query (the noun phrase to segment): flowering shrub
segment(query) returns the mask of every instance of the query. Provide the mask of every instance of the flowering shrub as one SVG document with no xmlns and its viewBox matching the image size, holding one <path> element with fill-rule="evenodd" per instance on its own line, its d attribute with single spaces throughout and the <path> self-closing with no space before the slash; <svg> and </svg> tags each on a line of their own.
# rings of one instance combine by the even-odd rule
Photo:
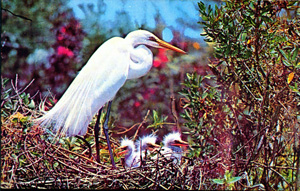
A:
<svg viewBox="0 0 300 191">
<path fill-rule="evenodd" d="M 44 71 L 48 74 L 46 83 L 51 85 L 56 84 L 52 88 L 51 92 L 59 96 L 65 91 L 66 85 L 70 83 L 76 75 L 76 73 L 82 64 L 82 61 L 80 52 L 82 48 L 82 43 L 85 33 L 81 27 L 80 23 L 74 18 L 70 18 L 66 25 L 65 22 L 57 23 L 57 30 L 55 27 L 53 30 L 56 34 L 56 42 L 52 46 L 55 51 L 49 58 L 49 62 L 51 66 Z"/>
<path fill-rule="evenodd" d="M 166 64 L 169 60 L 167 56 L 166 55 L 166 49 L 159 49 L 158 52 L 157 56 L 154 60 L 153 63 L 153 67 L 161 69 L 167 66 L 166 65 Z"/>
<path fill-rule="evenodd" d="M 65 47 L 61 46 L 60 45 L 57 49 L 57 55 L 66 56 L 66 57 L 70 57 L 70 58 L 74 56 L 74 53 L 69 49 Z"/>
</svg>

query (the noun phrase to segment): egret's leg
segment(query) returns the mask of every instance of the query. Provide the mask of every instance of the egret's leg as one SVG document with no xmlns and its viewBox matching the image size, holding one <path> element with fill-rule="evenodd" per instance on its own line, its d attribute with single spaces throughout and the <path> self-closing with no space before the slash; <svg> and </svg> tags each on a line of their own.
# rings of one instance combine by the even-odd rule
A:
<svg viewBox="0 0 300 191">
<path fill-rule="evenodd" d="M 100 158 L 99 149 L 100 151 L 99 144 L 99 135 L 100 127 L 99 127 L 101 112 L 102 112 L 102 108 L 101 108 L 98 113 L 98 114 L 95 126 L 94 127 L 95 142 L 96 148 L 96 161 L 99 162 L 100 162 Z"/>
<path fill-rule="evenodd" d="M 107 143 L 110 156 L 111 160 L 111 161 L 113 168 L 116 168 L 114 160 L 112 151 L 109 138 L 108 131 L 108 124 L 110 112 L 111 106 L 112 101 L 109 101 L 108 103 L 107 114 L 106 112 L 106 117 L 103 127 L 103 131 L 104 131 Z"/>
<path fill-rule="evenodd" d="M 79 139 L 80 139 L 85 142 L 85 143 L 88 147 L 89 151 L 89 158 L 91 158 L 92 152 L 91 146 L 88 141 L 84 139 L 84 138 L 77 135 L 75 137 Z"/>
</svg>

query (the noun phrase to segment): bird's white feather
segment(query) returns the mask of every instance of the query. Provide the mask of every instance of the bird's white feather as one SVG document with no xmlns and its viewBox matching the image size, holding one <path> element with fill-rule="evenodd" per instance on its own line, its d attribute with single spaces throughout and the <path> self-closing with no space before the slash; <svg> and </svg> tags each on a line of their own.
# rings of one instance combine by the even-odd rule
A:
<svg viewBox="0 0 300 191">
<path fill-rule="evenodd" d="M 127 78 L 129 67 L 129 62 L 123 62 L 123 59 L 129 59 L 128 44 L 121 38 L 116 37 L 111 39 L 102 45 L 92 56 L 87 63 L 82 69 L 61 98 L 49 112 L 42 117 L 37 119 L 37 122 L 41 123 L 42 126 L 47 126 L 52 125 L 54 131 L 67 136 L 83 135 L 86 133 L 88 125 L 92 118 L 99 109 L 103 107 L 105 103 L 113 99 L 118 90 L 123 86 Z M 119 53 L 118 57 L 112 52 L 117 52 Z"/>
<path fill-rule="evenodd" d="M 181 134 L 178 132 L 172 132 L 164 136 L 163 141 L 164 146 L 169 147 L 170 145 L 170 143 L 174 142 L 176 140 L 181 140 Z"/>
<path fill-rule="evenodd" d="M 156 142 L 157 136 L 153 134 L 149 134 L 151 135 L 147 135 L 139 138 L 136 142 L 136 147 L 138 150 L 142 150 L 143 151 L 147 149 L 147 143 L 150 143 L 155 144 Z"/>
<path fill-rule="evenodd" d="M 174 143 L 175 140 L 181 140 L 181 134 L 178 132 L 172 132 L 165 136 L 164 137 L 163 141 L 162 141 L 164 145 L 161 150 L 161 154 L 167 158 L 170 159 L 172 159 L 174 164 L 178 164 L 181 160 L 182 154 L 183 153 L 182 149 L 178 146 L 172 146 L 171 143 Z"/>
<path fill-rule="evenodd" d="M 125 138 L 121 140 L 121 146 L 126 146 L 128 147 L 127 150 L 128 151 L 126 155 L 125 156 L 125 165 L 128 167 L 136 167 L 140 166 L 140 162 L 139 157 L 140 157 L 140 153 L 139 151 L 135 151 L 135 145 L 133 141 L 126 138 Z"/>
</svg>

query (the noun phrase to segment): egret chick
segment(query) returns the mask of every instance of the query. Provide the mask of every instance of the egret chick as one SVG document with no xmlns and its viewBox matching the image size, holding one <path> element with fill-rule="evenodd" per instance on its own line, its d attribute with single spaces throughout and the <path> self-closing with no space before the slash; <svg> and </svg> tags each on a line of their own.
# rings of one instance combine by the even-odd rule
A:
<svg viewBox="0 0 300 191">
<path fill-rule="evenodd" d="M 126 139 L 122 139 L 121 144 L 121 146 L 117 149 L 123 150 L 117 154 L 121 154 L 119 155 L 125 154 L 125 166 L 128 167 L 136 167 L 140 166 L 140 162 L 139 158 L 140 156 L 139 152 L 135 151 L 135 145 L 133 141 L 129 139 L 125 138 Z"/>
<path fill-rule="evenodd" d="M 164 136 L 163 141 L 162 140 L 164 146 L 162 147 L 161 152 L 162 155 L 169 159 L 173 159 L 173 163 L 176 164 L 181 161 L 181 159 L 183 152 L 181 146 L 189 146 L 189 144 L 181 139 L 181 134 L 178 132 L 173 132 L 166 135 Z"/>
<path fill-rule="evenodd" d="M 144 159 L 146 155 L 146 150 L 148 150 L 151 152 L 155 151 L 155 150 L 160 148 L 160 146 L 156 144 L 155 143 L 157 138 L 155 135 L 151 134 L 143 137 L 136 141 L 136 148 L 133 141 L 126 138 L 121 140 L 121 145 L 118 149 L 124 150 L 118 153 L 119 154 L 125 154 L 125 165 L 128 167 L 136 167 L 140 166 L 141 158 Z"/>
<path fill-rule="evenodd" d="M 136 141 L 136 145 L 138 152 L 143 151 L 139 154 L 141 154 L 142 159 L 144 159 L 146 155 L 146 152 L 147 150 L 151 152 L 151 153 L 160 148 L 161 148 L 160 145 L 155 144 L 157 139 L 157 136 L 153 134 L 149 134 L 151 135 L 147 135 L 140 138 Z"/>
</svg>

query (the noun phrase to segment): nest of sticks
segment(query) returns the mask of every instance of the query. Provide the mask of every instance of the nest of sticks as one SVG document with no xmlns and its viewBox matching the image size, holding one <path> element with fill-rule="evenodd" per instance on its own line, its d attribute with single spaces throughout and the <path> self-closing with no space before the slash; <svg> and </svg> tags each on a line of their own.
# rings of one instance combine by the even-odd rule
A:
<svg viewBox="0 0 300 191">
<path fill-rule="evenodd" d="M 54 144 L 48 141 L 45 130 L 38 126 L 30 126 L 18 121 L 7 120 L 2 124 L 1 135 L 1 164 L 2 168 L 1 177 L 1 188 L 39 188 L 54 189 L 69 188 L 118 189 L 190 189 L 196 189 L 200 188 L 203 181 L 203 175 L 200 162 L 185 158 L 180 165 L 174 164 L 172 160 L 166 158 L 158 153 L 158 157 L 154 160 L 147 156 L 141 163 L 141 166 L 136 168 L 128 168 L 123 165 L 119 157 L 117 155 L 117 169 L 112 169 L 111 164 L 102 162 L 98 163 L 94 158 L 94 153 L 90 159 L 86 148 L 83 142 L 77 149 L 66 148 L 65 143 L 59 143 Z"/>
</svg>

